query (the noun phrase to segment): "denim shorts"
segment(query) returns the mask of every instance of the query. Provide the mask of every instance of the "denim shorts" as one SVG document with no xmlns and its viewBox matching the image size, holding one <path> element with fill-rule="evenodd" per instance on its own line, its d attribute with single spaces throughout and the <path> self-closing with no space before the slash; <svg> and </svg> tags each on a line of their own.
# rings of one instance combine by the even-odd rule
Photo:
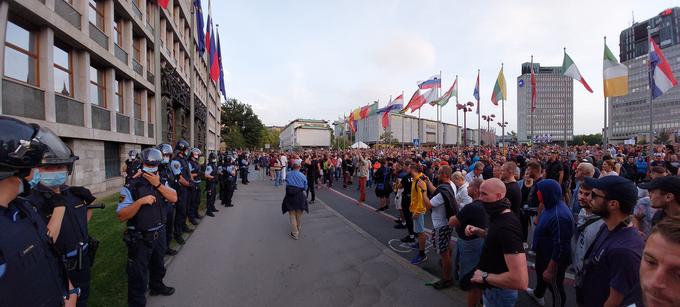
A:
<svg viewBox="0 0 680 307">
<path fill-rule="evenodd" d="M 414 224 L 414 232 L 416 233 L 420 233 L 424 231 L 424 212 L 423 214 L 419 214 L 413 218 Z"/>
<path fill-rule="evenodd" d="M 484 306 L 510 307 L 515 306 L 517 300 L 518 294 L 517 290 L 504 289 L 496 288 L 488 288 L 484 290 L 483 297 Z"/>
</svg>

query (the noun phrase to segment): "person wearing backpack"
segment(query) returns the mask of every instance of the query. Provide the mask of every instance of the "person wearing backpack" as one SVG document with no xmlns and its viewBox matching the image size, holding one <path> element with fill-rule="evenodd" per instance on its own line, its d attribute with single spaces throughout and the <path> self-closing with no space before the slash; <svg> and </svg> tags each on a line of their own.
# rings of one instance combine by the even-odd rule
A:
<svg viewBox="0 0 680 307">
<path fill-rule="evenodd" d="M 451 251 L 450 242 L 453 229 L 448 224 L 449 218 L 457 214 L 459 208 L 455 198 L 455 185 L 451 182 L 452 168 L 446 164 L 439 167 L 438 174 L 439 185 L 435 188 L 430 180 L 419 179 L 418 186 L 422 192 L 423 201 L 425 208 L 431 210 L 431 215 L 433 227 L 433 244 L 440 256 L 443 275 L 441 279 L 430 284 L 436 289 L 442 289 L 447 288 L 453 285 L 452 268 Z M 428 196 L 429 192 L 433 195 L 430 199 Z"/>
<path fill-rule="evenodd" d="M 389 197 L 392 191 L 391 183 L 391 175 L 392 171 L 386 164 L 384 159 L 380 159 L 378 163 L 381 165 L 373 175 L 375 184 L 376 182 L 375 193 L 379 201 L 379 208 L 375 211 L 384 211 L 388 209 L 389 205 Z"/>
</svg>

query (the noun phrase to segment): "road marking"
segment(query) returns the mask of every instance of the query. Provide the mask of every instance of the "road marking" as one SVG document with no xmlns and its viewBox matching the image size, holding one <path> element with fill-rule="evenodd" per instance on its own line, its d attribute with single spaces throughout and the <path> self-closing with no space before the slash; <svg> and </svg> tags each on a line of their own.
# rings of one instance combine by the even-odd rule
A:
<svg viewBox="0 0 680 307">
<path fill-rule="evenodd" d="M 359 201 L 339 191 L 329 187 L 321 185 L 323 187 L 351 201 L 356 203 L 366 209 L 375 212 L 375 208 L 369 205 Z M 570 273 L 565 273 L 565 283 L 573 286 L 574 278 L 575 278 L 574 274 Z M 387 218 L 391 220 L 396 220 L 397 218 L 390 214 L 386 213 L 382 211 L 377 212 L 378 213 Z M 535 271 L 535 263 L 527 259 L 527 264 L 530 269 Z M 427 228 L 425 227 L 424 229 L 427 235 L 430 236 L 432 235 L 432 229 Z M 458 238 L 453 236 L 451 238 L 452 243 L 457 242 Z"/>
</svg>

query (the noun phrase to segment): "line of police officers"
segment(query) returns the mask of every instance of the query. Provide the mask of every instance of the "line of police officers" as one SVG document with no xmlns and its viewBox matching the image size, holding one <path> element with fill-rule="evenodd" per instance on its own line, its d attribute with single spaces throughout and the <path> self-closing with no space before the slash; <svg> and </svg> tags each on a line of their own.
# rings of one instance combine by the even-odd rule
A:
<svg viewBox="0 0 680 307">
<path fill-rule="evenodd" d="M 87 188 L 65 185 L 78 157 L 49 129 L 0 115 L 0 212 L 0 306 L 86 306 L 90 290 L 91 269 L 99 242 L 89 235 L 87 225 L 92 215 L 92 209 L 104 207 L 92 204 L 96 199 Z M 169 248 L 172 235 L 180 245 L 185 243 L 181 233 L 191 231 L 186 222 L 197 223 L 200 194 L 199 163 L 200 149 L 190 149 L 187 141 L 181 140 L 177 143 L 175 156 L 170 144 L 161 144 L 154 148 L 143 149 L 139 158 L 136 152 L 130 152 L 131 159 L 126 162 L 126 177 L 116 212 L 120 220 L 127 223 L 124 239 L 128 249 L 127 271 L 128 275 L 128 306 L 146 306 L 145 294 L 148 286 L 150 295 L 173 295 L 174 289 L 165 285 L 162 280 L 165 274 L 164 255 L 178 253 Z M 211 154 L 202 174 L 206 179 L 207 215 L 214 217 L 216 189 L 220 185 L 220 198 L 224 206 L 232 206 L 231 199 L 235 188 L 237 170 L 232 156 Z"/>
</svg>

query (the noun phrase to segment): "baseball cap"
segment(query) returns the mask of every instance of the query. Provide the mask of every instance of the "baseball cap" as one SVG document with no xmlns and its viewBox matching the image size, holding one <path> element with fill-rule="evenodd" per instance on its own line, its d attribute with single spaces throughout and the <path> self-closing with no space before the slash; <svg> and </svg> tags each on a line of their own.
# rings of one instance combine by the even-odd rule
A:
<svg viewBox="0 0 680 307">
<path fill-rule="evenodd" d="M 615 200 L 627 208 L 622 208 L 622 211 L 632 211 L 632 207 L 637 203 L 638 193 L 637 188 L 633 182 L 621 176 L 605 176 L 598 179 L 587 177 L 583 179 L 586 185 L 595 189 L 601 190 L 605 192 L 608 199 Z"/>
<path fill-rule="evenodd" d="M 641 184 L 640 188 L 648 190 L 661 190 L 665 192 L 672 193 L 676 195 L 676 197 L 680 196 L 680 177 L 674 176 L 662 176 L 664 177 L 659 177 L 647 183 Z"/>
</svg>

